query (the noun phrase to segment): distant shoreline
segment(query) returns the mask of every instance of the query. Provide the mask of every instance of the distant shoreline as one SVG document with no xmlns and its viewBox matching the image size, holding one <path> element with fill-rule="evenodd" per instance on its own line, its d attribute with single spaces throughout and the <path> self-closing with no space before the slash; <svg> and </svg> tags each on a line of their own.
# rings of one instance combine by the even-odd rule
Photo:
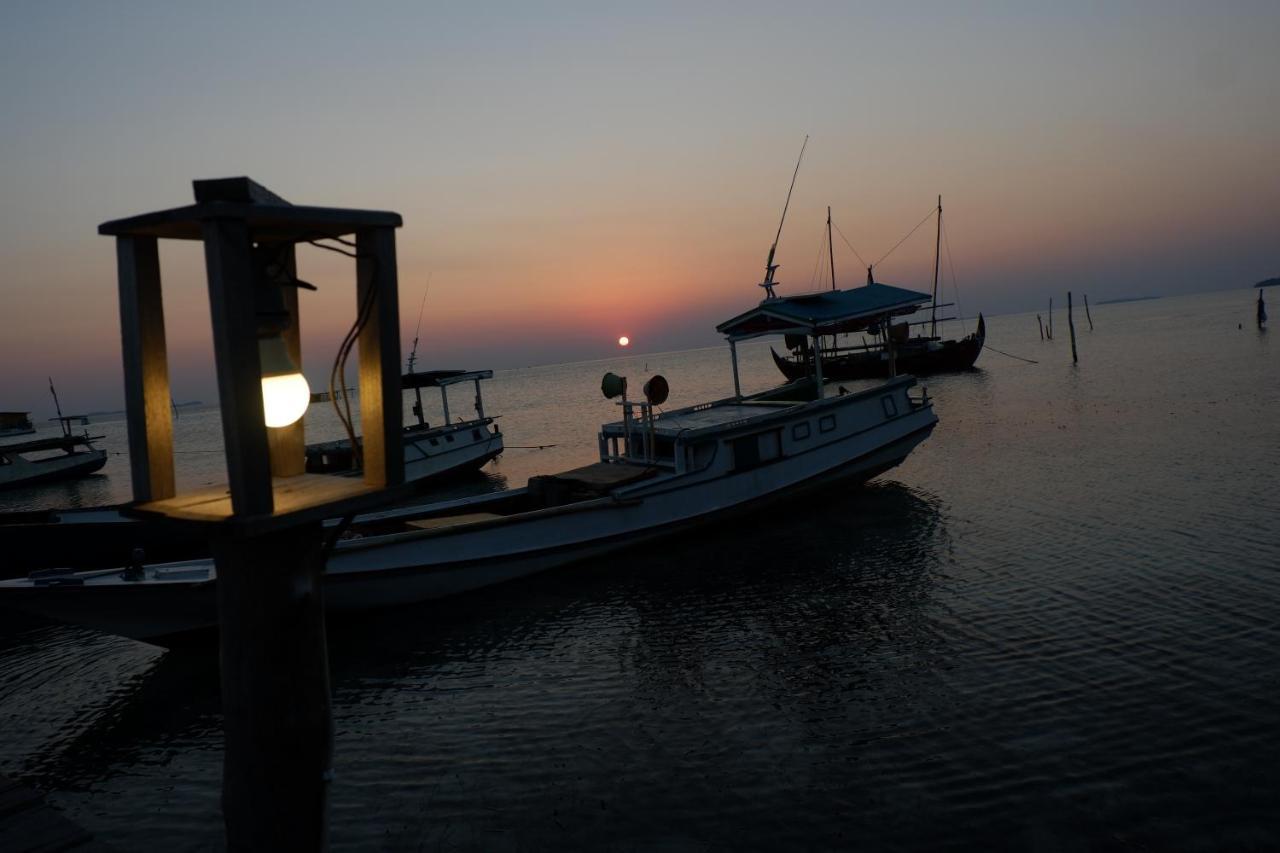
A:
<svg viewBox="0 0 1280 853">
<path fill-rule="evenodd" d="M 1164 298 L 1161 296 L 1137 296 L 1135 297 L 1126 297 L 1100 301 L 1096 304 L 1103 305 L 1117 304 L 1153 300 Z"/>
</svg>

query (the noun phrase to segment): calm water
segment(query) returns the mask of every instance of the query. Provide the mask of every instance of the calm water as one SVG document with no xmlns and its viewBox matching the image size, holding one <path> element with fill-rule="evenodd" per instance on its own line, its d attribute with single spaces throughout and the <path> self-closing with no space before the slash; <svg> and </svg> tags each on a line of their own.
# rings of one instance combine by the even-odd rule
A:
<svg viewBox="0 0 1280 853">
<path fill-rule="evenodd" d="M 1080 366 L 1072 367 L 1064 313 L 1057 316 L 1058 341 L 1040 343 L 1033 315 L 992 319 L 988 342 L 1040 364 L 984 353 L 980 372 L 927 380 L 942 423 L 909 460 L 867 488 L 449 602 L 330 625 L 337 735 L 331 830 L 335 849 L 427 850 L 844 848 L 921 849 L 1273 849 L 1280 841 L 1280 359 L 1276 335 L 1251 328 L 1253 291 L 1094 307 L 1095 332 L 1080 317 Z M 169 652 L 116 638 L 6 616 L 0 628 L 0 770 L 51 791 L 54 804 L 119 848 L 211 849 L 219 845 L 220 726 L 215 655 L 208 648 Z M 667 374 L 674 405 L 723 394 L 729 384 L 726 352 L 711 350 L 501 373 L 486 398 L 512 445 L 557 444 L 548 450 L 510 450 L 473 489 L 521 483 L 529 474 L 591 461 L 596 425 L 615 413 L 596 391 L 602 371 Z M 126 459 L 113 459 L 106 479 L 17 495 L 17 505 L 126 499 Z M 179 446 L 215 447 L 215 416 L 190 411 L 179 421 Z M 748 386 L 774 382 L 767 347 L 746 348 Z M 186 482 L 217 479 L 216 453 L 184 456 Z M 99 424 L 120 450 L 121 425 Z"/>
</svg>

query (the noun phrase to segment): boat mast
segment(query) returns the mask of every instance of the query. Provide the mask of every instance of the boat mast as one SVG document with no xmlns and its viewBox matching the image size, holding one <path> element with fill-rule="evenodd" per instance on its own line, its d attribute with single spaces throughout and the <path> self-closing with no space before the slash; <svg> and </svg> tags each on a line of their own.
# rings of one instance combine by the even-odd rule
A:
<svg viewBox="0 0 1280 853">
<path fill-rule="evenodd" d="M 931 308 L 931 337 L 936 337 L 936 313 L 938 293 L 938 288 L 940 253 L 941 226 L 942 214 L 941 197 L 939 194 L 937 210 L 937 231 L 935 245 L 935 265 L 933 285 L 933 298 Z"/>
<path fill-rule="evenodd" d="M 833 246 L 832 241 L 832 224 L 831 207 L 828 205 L 827 232 L 831 277 L 832 291 L 836 290 L 836 284 L 834 264 Z"/>
<path fill-rule="evenodd" d="M 51 377 L 48 377 L 50 391 L 55 403 L 55 409 L 57 413 L 57 418 L 60 423 L 64 437 L 70 437 L 71 432 L 69 420 L 64 418 L 60 408 L 60 404 Z"/>
<path fill-rule="evenodd" d="M 407 360 L 408 373 L 413 374 L 416 361 L 416 352 L 419 341 L 422 318 L 430 282 L 431 274 L 429 273 L 422 300 L 411 353 Z M 420 386 L 415 383 L 415 404 L 412 411 L 417 417 L 420 426 L 424 426 L 425 422 L 422 405 Z"/>
<path fill-rule="evenodd" d="M 774 263 L 774 257 L 789 205 L 789 203 L 809 136 L 806 135 L 793 175 L 792 181 L 785 201 L 781 219 L 774 241 L 769 252 L 766 264 L 766 272 L 765 281 L 758 285 L 766 289 L 766 299 L 777 298 L 773 290 L 774 282 L 774 274 L 779 265 Z"/>
</svg>

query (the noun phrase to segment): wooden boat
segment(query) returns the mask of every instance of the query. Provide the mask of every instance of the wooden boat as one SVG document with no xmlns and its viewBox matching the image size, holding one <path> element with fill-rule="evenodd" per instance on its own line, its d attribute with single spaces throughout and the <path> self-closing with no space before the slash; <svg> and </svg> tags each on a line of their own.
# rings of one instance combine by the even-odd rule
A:
<svg viewBox="0 0 1280 853">
<path fill-rule="evenodd" d="M 10 444 L 0 445 L 0 489 L 19 487 L 56 480 L 81 477 L 100 470 L 107 462 L 107 451 L 93 447 L 92 442 L 104 437 L 88 435 L 87 429 L 81 436 L 73 433 L 72 424 L 88 425 L 89 421 L 85 415 L 63 415 L 57 401 L 57 396 L 50 381 L 50 389 L 58 409 L 58 417 L 50 419 L 59 422 L 62 435 Z"/>
<path fill-rule="evenodd" d="M 894 343 L 897 371 L 919 376 L 950 372 L 958 372 L 972 369 L 984 346 L 986 330 L 984 317 L 980 313 L 976 331 L 958 340 L 947 340 L 934 336 L 906 337 L 907 323 L 894 325 L 891 334 L 897 333 L 898 338 Z M 830 380 L 850 380 L 884 378 L 889 376 L 890 353 L 885 343 L 848 347 L 834 346 L 823 350 L 823 375 Z M 790 357 L 781 356 L 771 348 L 774 363 L 787 379 L 797 379 L 813 373 L 812 351 L 806 340 L 794 348 Z"/>
<path fill-rule="evenodd" d="M 925 294 L 880 286 L 853 298 L 840 297 L 807 326 L 791 317 L 814 307 L 811 300 L 773 298 L 717 327 L 730 341 L 735 387 L 732 397 L 658 413 L 666 381 L 650 380 L 642 403 L 627 399 L 624 380 L 606 375 L 606 395 L 622 391 L 622 419 L 600 427 L 598 463 L 550 476 L 533 478 L 524 489 L 360 516 L 335 541 L 326 564 L 327 606 L 333 610 L 358 610 L 436 599 L 601 555 L 727 516 L 744 513 L 829 486 L 857 484 L 896 466 L 931 432 L 937 421 L 927 394 L 911 395 L 916 380 L 906 375 L 855 393 L 831 393 L 822 383 L 804 379 L 761 394 L 743 395 L 738 387 L 736 341 L 805 327 L 815 336 L 887 319 L 928 300 Z M 208 560 L 86 572 L 52 570 L 0 583 L 0 604 L 142 640 L 214 625 L 216 567 Z"/>
<path fill-rule="evenodd" d="M 842 347 L 834 334 L 822 347 L 823 376 L 832 380 L 851 380 L 885 378 L 891 376 L 890 363 L 896 360 L 896 371 L 919 376 L 972 369 L 984 346 L 986 330 L 984 317 L 980 313 L 976 331 L 958 340 L 945 339 L 938 334 L 938 325 L 948 319 L 936 316 L 938 309 L 950 306 L 938 303 L 938 281 L 941 241 L 942 207 L 940 195 L 936 210 L 937 228 L 932 299 L 926 308 L 932 316 L 926 321 L 876 324 L 870 328 L 874 342 Z M 791 381 L 814 373 L 814 357 L 806 336 L 789 334 L 785 340 L 791 354 L 783 356 L 771 349 L 773 359 L 780 372 Z M 929 328 L 928 334 L 909 335 L 912 325 Z M 835 288 L 834 253 L 830 256 L 832 288 Z M 867 287 L 875 284 L 871 267 L 867 268 Z M 829 208 L 827 243 L 831 247 L 831 217 Z"/>
</svg>

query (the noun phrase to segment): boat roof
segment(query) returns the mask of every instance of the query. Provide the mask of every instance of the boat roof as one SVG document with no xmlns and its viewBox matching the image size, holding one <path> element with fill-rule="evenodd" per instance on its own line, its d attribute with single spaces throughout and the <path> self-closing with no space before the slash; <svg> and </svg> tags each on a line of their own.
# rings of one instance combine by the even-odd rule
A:
<svg viewBox="0 0 1280 853">
<path fill-rule="evenodd" d="M 716 330 L 733 341 L 765 335 L 786 333 L 823 334 L 843 333 L 861 330 L 887 316 L 910 314 L 932 299 L 929 294 L 874 282 L 861 287 L 766 299 L 754 308 L 718 325 Z"/>
<path fill-rule="evenodd" d="M 402 375 L 402 389 L 410 389 L 428 387 L 441 387 L 467 381 L 492 378 L 492 370 L 469 371 L 463 370 L 436 370 L 408 373 Z"/>
</svg>

